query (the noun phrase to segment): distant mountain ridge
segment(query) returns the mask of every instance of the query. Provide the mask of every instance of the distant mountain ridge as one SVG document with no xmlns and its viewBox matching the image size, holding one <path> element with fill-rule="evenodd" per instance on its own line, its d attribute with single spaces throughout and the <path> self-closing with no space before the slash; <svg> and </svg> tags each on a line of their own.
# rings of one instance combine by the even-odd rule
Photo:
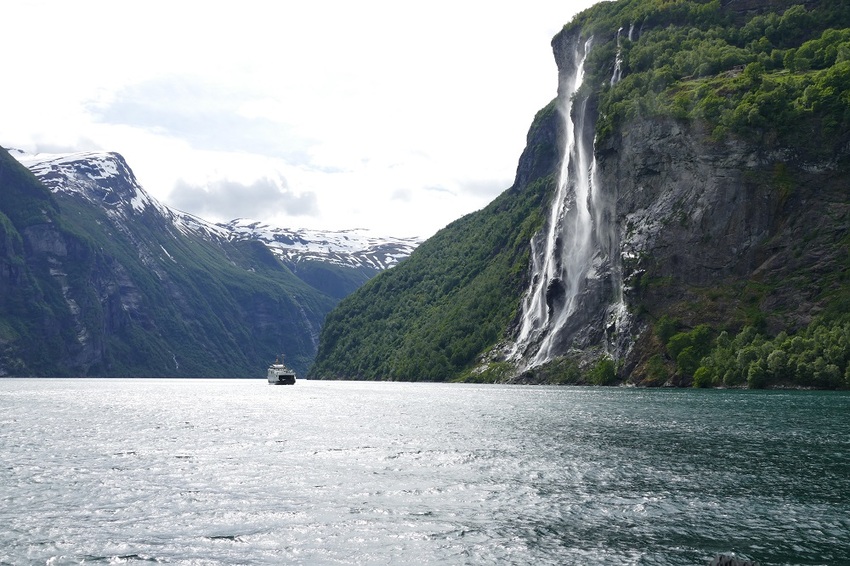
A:
<svg viewBox="0 0 850 566">
<path fill-rule="evenodd" d="M 143 190 L 123 156 L 113 152 L 32 155 L 15 149 L 0 152 L 0 256 L 0 366 L 0 375 L 82 376 L 259 377 L 270 360 L 281 354 L 303 376 L 312 363 L 325 314 L 341 299 L 377 273 L 403 259 L 416 244 L 416 239 L 381 239 L 367 236 L 364 231 L 345 232 L 291 231 L 244 220 L 218 225 L 166 206 Z"/>
<path fill-rule="evenodd" d="M 405 258 L 422 242 L 418 237 L 398 238 L 376 236 L 363 229 L 356 229 L 337 231 L 327 231 L 304 229 L 290 229 L 271 226 L 261 222 L 248 219 L 236 219 L 223 224 L 218 224 L 233 233 L 236 238 L 261 241 L 281 260 L 294 264 L 307 260 L 315 260 L 348 267 L 364 267 L 382 270 L 392 267 Z"/>
</svg>

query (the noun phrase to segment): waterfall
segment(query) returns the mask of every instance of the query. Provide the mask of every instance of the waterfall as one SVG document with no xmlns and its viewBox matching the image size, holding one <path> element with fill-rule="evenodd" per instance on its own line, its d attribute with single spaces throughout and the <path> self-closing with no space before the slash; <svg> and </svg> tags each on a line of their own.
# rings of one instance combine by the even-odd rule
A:
<svg viewBox="0 0 850 566">
<path fill-rule="evenodd" d="M 584 80 L 584 64 L 592 42 L 592 38 L 575 51 L 575 72 L 560 85 L 558 110 L 563 122 L 564 137 L 563 152 L 556 194 L 552 203 L 544 234 L 538 234 L 531 241 L 533 275 L 523 301 L 523 314 L 514 349 L 514 356 L 529 361 L 529 368 L 550 360 L 561 329 L 577 307 L 577 299 L 591 266 L 594 250 L 592 245 L 593 235 L 590 205 L 593 123 L 585 124 L 587 98 L 577 101 L 575 95 Z"/>
<path fill-rule="evenodd" d="M 610 81 L 610 85 L 613 86 L 622 80 L 623 72 L 622 67 L 623 63 L 622 52 L 622 41 L 621 43 L 623 27 L 620 27 L 617 32 L 616 41 L 616 53 L 614 63 L 614 69 Z M 628 31 L 627 38 L 630 42 L 634 40 L 634 24 L 631 24 Z"/>
<path fill-rule="evenodd" d="M 609 260 L 610 277 L 613 294 L 612 301 L 606 310 L 605 332 L 607 353 L 616 359 L 618 347 L 618 330 L 628 326 L 630 316 L 624 300 L 622 269 L 622 263 L 619 259 L 619 242 L 614 223 L 614 217 L 616 213 L 616 197 L 599 190 L 593 190 L 591 196 L 591 206 L 596 223 L 596 239 L 600 249 Z M 614 68 L 610 82 L 612 87 L 621 81 L 623 76 L 622 34 L 623 26 L 617 30 Z M 626 37 L 630 42 L 634 41 L 635 26 L 631 23 Z M 591 173 L 591 186 L 595 186 L 593 179 L 595 171 L 595 160 Z"/>
<path fill-rule="evenodd" d="M 607 354 L 616 359 L 621 337 L 618 331 L 628 324 L 628 313 L 623 298 L 622 266 L 619 257 L 619 238 L 616 226 L 616 190 L 604 191 L 598 186 L 594 153 L 595 124 L 587 109 L 588 99 L 575 96 L 584 81 L 584 65 L 593 38 L 576 46 L 574 57 L 574 73 L 569 76 L 563 75 L 559 91 L 558 111 L 563 123 L 563 151 L 557 187 L 544 229 L 531 240 L 531 279 L 522 302 L 522 316 L 510 356 L 521 368 L 528 369 L 545 363 L 574 347 L 602 342 Z M 621 78 L 621 56 L 618 48 L 612 85 Z"/>
<path fill-rule="evenodd" d="M 610 81 L 610 85 L 613 86 L 621 80 L 622 76 L 622 63 L 623 63 L 621 47 L 621 33 L 624 29 L 620 27 L 617 32 L 616 41 L 617 47 L 613 72 Z M 631 37 L 631 28 L 629 34 Z"/>
</svg>

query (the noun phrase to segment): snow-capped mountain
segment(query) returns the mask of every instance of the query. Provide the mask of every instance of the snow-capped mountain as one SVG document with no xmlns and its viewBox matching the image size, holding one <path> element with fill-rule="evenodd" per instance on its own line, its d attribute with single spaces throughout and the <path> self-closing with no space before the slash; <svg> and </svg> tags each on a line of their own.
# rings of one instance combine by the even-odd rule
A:
<svg viewBox="0 0 850 566">
<path fill-rule="evenodd" d="M 103 206 L 110 216 L 118 215 L 125 217 L 133 212 L 140 212 L 151 206 L 167 216 L 167 209 L 143 190 L 123 157 L 119 153 L 93 151 L 62 154 L 50 154 L 46 153 L 30 154 L 18 149 L 9 149 L 9 153 L 34 173 L 39 180 L 53 192 L 62 192 L 79 195 L 91 202 Z"/>
<path fill-rule="evenodd" d="M 174 227 L 184 233 L 192 233 L 215 239 L 220 238 L 230 241 L 253 240 L 262 242 L 281 260 L 292 266 L 308 260 L 325 262 L 340 266 L 356 268 L 362 267 L 378 271 L 390 268 L 409 255 L 421 242 L 420 238 L 399 238 L 378 236 L 364 229 L 333 231 L 283 228 L 248 219 L 236 219 L 226 223 L 215 224 L 188 213 L 172 209 L 148 194 L 140 185 L 123 157 L 115 152 L 81 152 L 65 154 L 31 154 L 12 148 L 9 153 L 27 167 L 53 192 L 74 193 L 103 208 L 112 218 L 125 218 L 150 207 L 170 221 Z"/>
<path fill-rule="evenodd" d="M 324 231 L 303 229 L 295 230 L 276 227 L 247 219 L 236 219 L 221 226 L 231 231 L 236 238 L 257 240 L 262 242 L 282 260 L 295 264 L 305 260 L 314 260 L 352 267 L 369 267 L 379 270 L 390 268 L 409 255 L 422 241 L 418 238 L 398 238 L 378 237 L 363 229 L 356 229 L 340 231 Z"/>
</svg>

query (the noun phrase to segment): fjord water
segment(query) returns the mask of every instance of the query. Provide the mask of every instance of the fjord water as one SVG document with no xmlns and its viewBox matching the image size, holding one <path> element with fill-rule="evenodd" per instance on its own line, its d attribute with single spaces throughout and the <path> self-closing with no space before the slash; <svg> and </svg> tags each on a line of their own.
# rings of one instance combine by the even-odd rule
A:
<svg viewBox="0 0 850 566">
<path fill-rule="evenodd" d="M 260 380 L 2 380 L 0 389 L 0 564 L 132 563 L 145 561 L 185 564 L 707 564 L 716 554 L 732 553 L 768 564 L 839 564 L 850 558 L 850 394 L 828 392 L 700 391 L 300 381 L 296 386 L 269 386 Z"/>
</svg>

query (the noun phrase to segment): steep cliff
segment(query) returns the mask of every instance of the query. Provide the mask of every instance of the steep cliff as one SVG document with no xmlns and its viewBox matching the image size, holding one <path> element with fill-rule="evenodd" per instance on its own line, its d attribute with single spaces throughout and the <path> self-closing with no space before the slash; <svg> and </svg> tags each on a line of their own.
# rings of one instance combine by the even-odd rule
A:
<svg viewBox="0 0 850 566">
<path fill-rule="evenodd" d="M 707 324 L 714 329 L 737 330 L 749 324 L 771 335 L 803 329 L 828 305 L 834 293 L 846 293 L 848 258 L 847 238 L 850 215 L 847 187 L 850 171 L 846 153 L 837 154 L 835 161 L 798 163 L 784 150 L 766 151 L 764 147 L 733 141 L 714 142 L 695 126 L 664 119 L 638 121 L 611 140 L 597 166 L 600 185 L 615 188 L 617 236 L 620 245 L 626 305 L 638 316 L 619 332 L 629 338 L 615 355 L 621 355 L 626 364 L 623 370 L 634 378 L 646 378 L 641 366 L 657 348 L 640 349 L 629 356 L 629 341 L 653 339 L 650 326 L 666 315 L 685 329 Z"/>
<path fill-rule="evenodd" d="M 363 377 L 373 379 L 458 379 L 520 382 L 690 384 L 696 375 L 705 384 L 805 383 L 808 370 L 817 367 L 817 385 L 844 386 L 850 352 L 848 308 L 848 192 L 850 141 L 850 8 L 837 1 L 784 2 L 772 1 L 725 2 L 622 0 L 602 3 L 579 15 L 552 40 L 559 73 L 559 96 L 534 119 L 514 185 L 488 207 L 453 224 L 420 247 L 404 265 L 377 278 L 343 302 L 328 318 L 312 375 L 319 377 Z M 711 369 L 711 349 L 732 346 L 748 349 L 737 368 Z M 799 346 L 814 332 L 812 324 L 828 326 L 829 345 Z M 789 337 L 797 332 L 800 340 L 792 347 Z M 518 211 L 509 219 L 498 212 Z"/>
</svg>

